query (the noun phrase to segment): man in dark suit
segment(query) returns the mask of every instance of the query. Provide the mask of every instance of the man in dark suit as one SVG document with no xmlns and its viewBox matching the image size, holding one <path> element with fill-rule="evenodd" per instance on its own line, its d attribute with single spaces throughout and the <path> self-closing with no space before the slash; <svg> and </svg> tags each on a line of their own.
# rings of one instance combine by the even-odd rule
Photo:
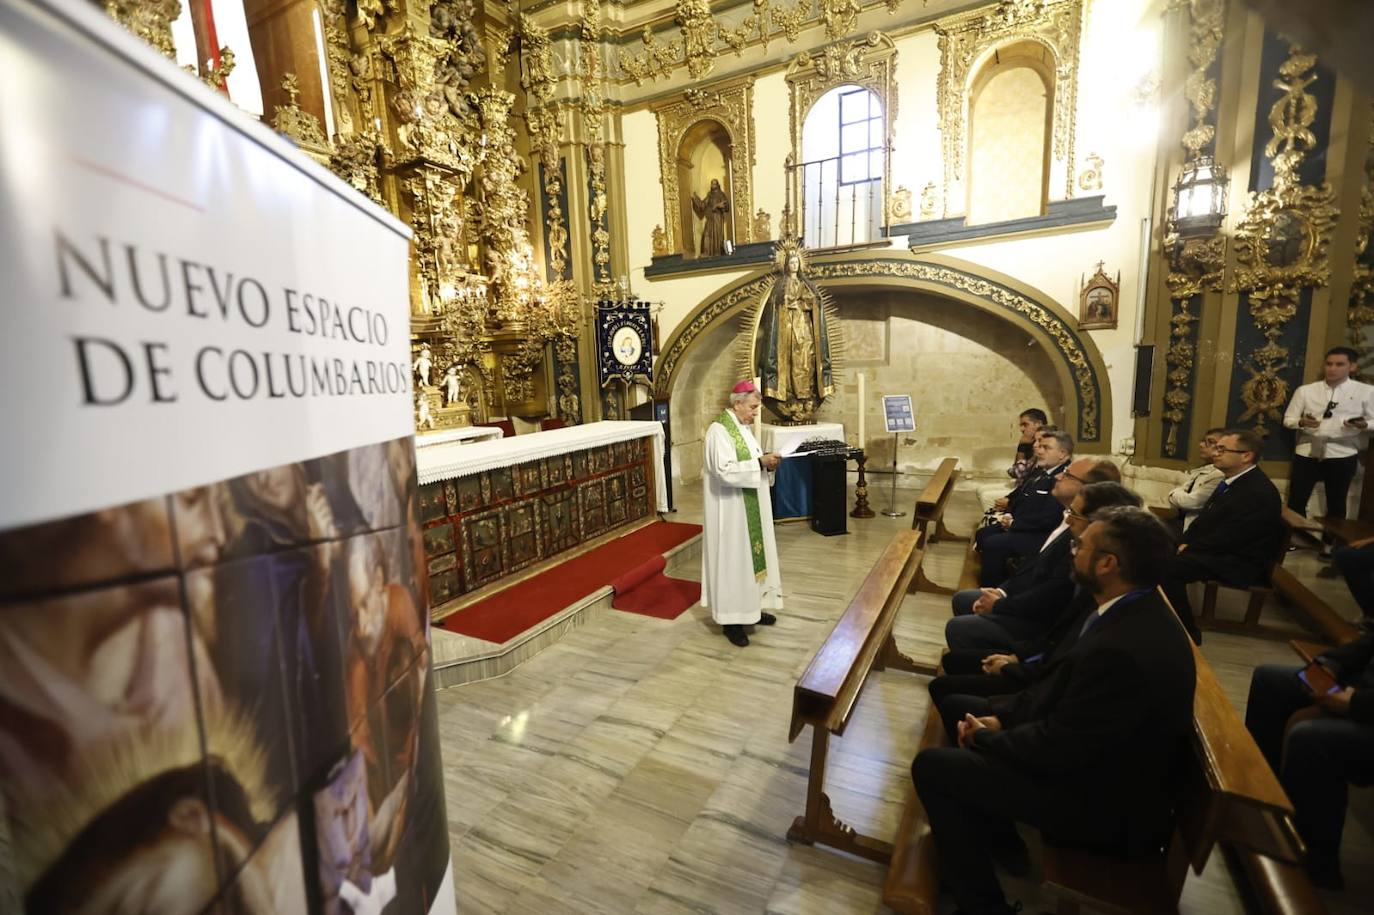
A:
<svg viewBox="0 0 1374 915">
<path fill-rule="evenodd" d="M 1245 588 L 1265 578 L 1276 556 L 1283 536 L 1282 501 L 1275 486 L 1259 466 L 1263 438 L 1251 429 L 1224 431 L 1214 449 L 1213 463 L 1225 476 L 1182 537 L 1163 582 L 1164 590 L 1194 641 L 1200 644 L 1201 634 L 1195 622 L 1186 586 L 1190 582 L 1216 580 L 1230 586 Z"/>
<path fill-rule="evenodd" d="M 1139 499 L 1120 486 L 1120 472 L 1113 461 L 1088 457 L 1073 461 L 1055 481 L 1052 494 L 1063 507 L 1063 521 L 1048 537 L 1037 553 L 1028 557 L 1000 587 L 962 590 L 951 597 L 954 616 L 944 629 L 950 651 L 983 648 L 1009 650 L 1017 640 L 1029 640 L 1044 635 L 1073 596 L 1074 584 L 1071 575 L 1070 543 L 1075 514 L 1073 506 L 1087 486 L 1109 481 L 1115 487 L 1104 501 L 1098 502 L 1096 496 L 1086 499 L 1087 510 L 1078 516 L 1084 529 L 1090 513 L 1110 504 L 1139 504 Z M 1133 502 L 1117 501 L 1120 493 Z"/>
<path fill-rule="evenodd" d="M 995 697 L 950 697 L 947 702 L 966 699 L 970 710 L 957 727 L 959 746 L 923 750 L 912 763 L 913 781 L 929 817 L 939 856 L 941 876 L 966 915 L 1011 913 L 993 871 L 993 856 L 1003 850 L 1025 854 L 1012 824 L 1026 822 L 1055 842 L 1125 854 L 1157 853 L 1171 831 L 1173 776 L 1188 747 L 1196 672 L 1188 639 L 1155 589 L 1167 563 L 1173 541 L 1161 522 L 1142 507 L 1114 507 L 1101 511 L 1077 543 L 1073 574 L 1093 596 L 1078 633 L 1067 639 L 1042 677 L 1020 694 Z"/>
<path fill-rule="evenodd" d="M 948 651 L 941 659 L 942 674 L 931 681 L 928 687 L 932 701 L 938 709 L 947 695 L 993 696 L 1019 692 L 1039 678 L 1057 655 L 1058 645 L 1077 637 L 1088 608 L 1096 606 L 1089 591 L 1076 583 L 1072 576 L 1071 556 L 1063 574 L 1071 589 L 1059 604 L 1047 609 L 1044 627 L 1032 636 L 1013 641 L 1009 648 L 973 648 Z M 1117 482 L 1105 481 L 1085 486 L 1074 499 L 1067 514 L 1069 543 L 1083 535 L 1096 512 L 1112 506 L 1125 505 L 1139 507 L 1142 503 L 1140 497 Z M 957 718 L 945 720 L 952 740 L 956 731 Z"/>
<path fill-rule="evenodd" d="M 1035 444 L 1037 467 L 1009 497 L 1007 507 L 997 524 L 982 528 L 975 535 L 976 544 L 981 556 L 980 587 L 996 587 L 1008 578 L 1007 562 L 1010 558 L 1033 554 L 1062 520 L 1063 506 L 1053 495 L 1054 479 L 1066 469 L 1072 457 L 1073 439 L 1066 432 L 1057 431 L 1041 432 Z"/>
<path fill-rule="evenodd" d="M 1338 890 L 1344 886 L 1338 862 L 1346 810 L 1348 782 L 1363 785 L 1374 782 L 1374 633 L 1366 633 L 1353 641 L 1321 653 L 1315 660 L 1328 672 L 1334 685 L 1316 691 L 1297 677 L 1301 668 L 1285 665 L 1262 665 L 1253 672 L 1246 708 L 1246 725 L 1294 804 L 1296 826 L 1309 850 L 1305 865 L 1314 884 Z"/>
</svg>

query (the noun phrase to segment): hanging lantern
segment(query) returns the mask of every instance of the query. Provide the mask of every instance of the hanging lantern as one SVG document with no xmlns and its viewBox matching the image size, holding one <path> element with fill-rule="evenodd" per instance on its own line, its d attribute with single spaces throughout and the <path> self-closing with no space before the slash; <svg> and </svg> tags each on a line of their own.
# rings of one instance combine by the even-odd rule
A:
<svg viewBox="0 0 1374 915">
<path fill-rule="evenodd" d="M 1226 200 L 1230 182 L 1224 168 L 1208 155 L 1201 155 L 1185 163 L 1174 186 L 1171 212 L 1172 231 L 1181 238 L 1209 237 L 1221 227 L 1227 213 Z"/>
</svg>

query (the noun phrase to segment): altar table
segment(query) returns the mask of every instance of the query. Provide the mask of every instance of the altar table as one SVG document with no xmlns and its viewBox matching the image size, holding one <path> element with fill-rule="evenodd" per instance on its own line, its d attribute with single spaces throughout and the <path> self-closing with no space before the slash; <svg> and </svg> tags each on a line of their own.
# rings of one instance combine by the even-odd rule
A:
<svg viewBox="0 0 1374 915">
<path fill-rule="evenodd" d="M 417 448 L 420 506 L 432 609 L 535 564 L 578 549 L 585 543 L 649 517 L 654 511 L 667 511 L 667 489 L 661 473 L 664 442 L 662 424 L 652 421 L 607 421 L 466 444 L 460 440 Z"/>
</svg>

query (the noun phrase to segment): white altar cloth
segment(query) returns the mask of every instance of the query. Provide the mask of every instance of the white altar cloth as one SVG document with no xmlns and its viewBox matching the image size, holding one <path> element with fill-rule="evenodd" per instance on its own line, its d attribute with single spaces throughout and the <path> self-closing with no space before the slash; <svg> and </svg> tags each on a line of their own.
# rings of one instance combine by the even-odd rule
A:
<svg viewBox="0 0 1374 915">
<path fill-rule="evenodd" d="M 661 423 L 654 421 L 603 421 L 512 437 L 466 444 L 461 441 L 417 448 L 417 472 L 421 484 L 471 475 L 493 469 L 623 441 L 651 436 L 656 511 L 668 512 L 667 486 L 663 472 L 664 437 Z"/>
<path fill-rule="evenodd" d="M 761 438 L 760 445 L 765 452 L 774 451 L 798 435 L 805 439 L 821 438 L 845 442 L 844 427 L 839 423 L 821 422 L 803 425 L 789 426 L 761 423 Z"/>
<path fill-rule="evenodd" d="M 453 442 L 493 440 L 503 438 L 503 432 L 502 428 L 487 426 L 467 426 L 454 429 L 416 434 L 416 448 L 427 448 Z"/>
</svg>

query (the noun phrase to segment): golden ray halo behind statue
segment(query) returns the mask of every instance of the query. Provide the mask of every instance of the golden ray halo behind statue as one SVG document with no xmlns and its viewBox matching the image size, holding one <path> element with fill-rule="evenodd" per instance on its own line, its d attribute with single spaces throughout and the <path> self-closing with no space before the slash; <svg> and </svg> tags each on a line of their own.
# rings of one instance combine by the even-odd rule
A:
<svg viewBox="0 0 1374 915">
<path fill-rule="evenodd" d="M 807 253 L 795 231 L 795 222 L 790 207 L 784 207 L 781 237 L 774 247 L 774 270 L 757 301 L 744 315 L 736 351 L 737 374 L 760 378 L 765 405 L 786 425 L 810 424 L 827 397 L 834 393 L 843 353 L 842 332 L 837 309 L 831 297 L 810 279 Z"/>
</svg>

